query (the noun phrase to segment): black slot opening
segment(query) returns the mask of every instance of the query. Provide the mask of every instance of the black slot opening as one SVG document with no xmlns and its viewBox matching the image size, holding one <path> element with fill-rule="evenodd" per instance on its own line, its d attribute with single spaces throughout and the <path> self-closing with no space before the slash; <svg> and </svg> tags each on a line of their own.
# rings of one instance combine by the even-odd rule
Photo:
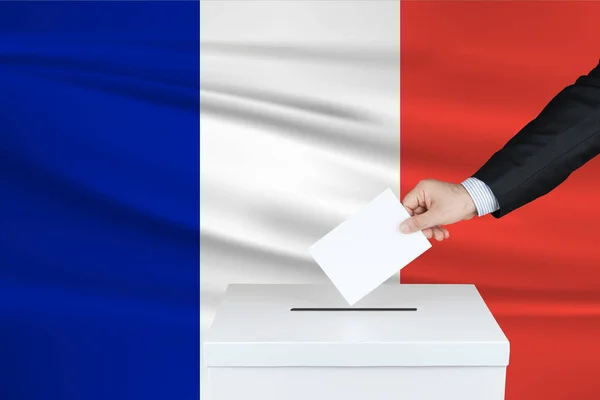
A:
<svg viewBox="0 0 600 400">
<path fill-rule="evenodd" d="M 366 312 L 396 312 L 413 311 L 417 311 L 417 308 L 291 308 L 290 311 L 295 312 L 357 312 L 361 311 Z"/>
</svg>

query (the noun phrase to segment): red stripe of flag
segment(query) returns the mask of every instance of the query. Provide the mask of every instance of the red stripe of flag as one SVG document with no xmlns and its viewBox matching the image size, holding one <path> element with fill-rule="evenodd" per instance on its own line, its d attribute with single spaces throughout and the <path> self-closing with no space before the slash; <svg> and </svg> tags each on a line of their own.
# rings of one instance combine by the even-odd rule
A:
<svg viewBox="0 0 600 400">
<path fill-rule="evenodd" d="M 526 123 L 535 116 L 556 93 L 595 66 L 600 56 L 600 2 L 499 2 L 403 1 L 401 7 L 401 187 L 404 195 L 421 179 L 430 178 L 459 182 L 468 177 Z M 490 216 L 452 226 L 450 241 L 434 244 L 434 248 L 402 271 L 402 281 L 406 283 L 436 282 L 476 284 L 511 342 L 511 359 L 507 379 L 507 400 L 600 400 L 600 242 L 597 235 L 600 221 L 600 158 L 585 165 L 552 193 L 498 220 Z"/>
</svg>

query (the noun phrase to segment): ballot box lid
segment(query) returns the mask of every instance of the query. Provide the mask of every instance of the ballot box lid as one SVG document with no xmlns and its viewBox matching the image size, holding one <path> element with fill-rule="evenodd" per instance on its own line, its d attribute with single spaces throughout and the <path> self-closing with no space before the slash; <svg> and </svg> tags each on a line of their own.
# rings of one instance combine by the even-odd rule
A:
<svg viewBox="0 0 600 400">
<path fill-rule="evenodd" d="M 350 308 L 332 285 L 324 284 L 307 285 L 277 284 L 256 285 L 230 285 L 210 328 L 202 339 L 204 353 L 202 362 L 208 367 L 230 367 L 357 366 L 507 366 L 509 359 L 509 342 L 474 285 L 384 284 Z"/>
</svg>

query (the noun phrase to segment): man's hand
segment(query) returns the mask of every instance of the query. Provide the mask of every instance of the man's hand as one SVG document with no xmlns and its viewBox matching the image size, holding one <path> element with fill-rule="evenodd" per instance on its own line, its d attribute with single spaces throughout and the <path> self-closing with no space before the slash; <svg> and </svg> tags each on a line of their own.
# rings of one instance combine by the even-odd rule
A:
<svg viewBox="0 0 600 400">
<path fill-rule="evenodd" d="M 412 233 L 421 230 L 427 238 L 434 238 L 439 241 L 449 238 L 449 231 L 441 226 L 470 219 L 477 215 L 477 209 L 470 195 L 462 185 L 429 179 L 419 182 L 413 190 L 407 194 L 402 202 L 411 217 L 403 222 L 400 227 L 402 233 Z"/>
</svg>

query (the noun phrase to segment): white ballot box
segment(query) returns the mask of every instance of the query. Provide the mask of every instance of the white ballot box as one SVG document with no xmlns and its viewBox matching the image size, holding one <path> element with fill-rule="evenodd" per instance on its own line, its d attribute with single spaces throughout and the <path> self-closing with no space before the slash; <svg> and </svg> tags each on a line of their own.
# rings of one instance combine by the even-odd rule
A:
<svg viewBox="0 0 600 400">
<path fill-rule="evenodd" d="M 422 285 L 416 284 L 382 285 L 350 308 L 332 285 L 229 285 L 225 298 L 204 340 L 204 362 L 207 369 L 206 400 L 299 400 L 504 400 L 506 370 L 509 360 L 509 342 L 476 289 L 473 285 Z"/>
</svg>

